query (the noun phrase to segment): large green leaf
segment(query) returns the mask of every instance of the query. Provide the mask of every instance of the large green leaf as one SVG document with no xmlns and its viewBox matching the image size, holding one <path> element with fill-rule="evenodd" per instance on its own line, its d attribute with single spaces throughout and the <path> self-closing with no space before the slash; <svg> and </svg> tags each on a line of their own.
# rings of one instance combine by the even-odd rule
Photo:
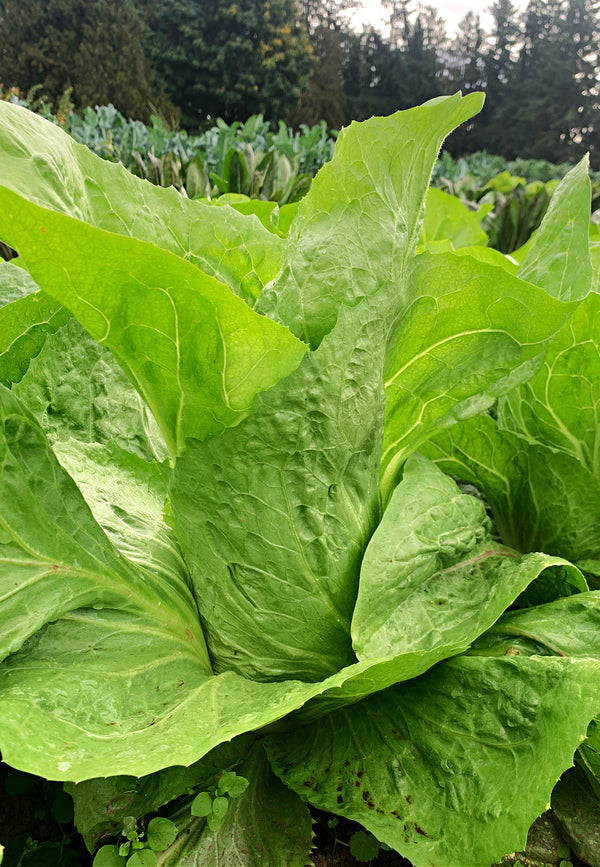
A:
<svg viewBox="0 0 600 867">
<path fill-rule="evenodd" d="M 536 376 L 500 404 L 498 416 L 501 425 L 572 456 L 595 477 L 600 479 L 600 427 L 597 422 L 600 407 L 597 383 L 600 373 L 600 295 L 590 294 L 583 301 L 571 319 L 562 329 L 553 342 L 544 364 Z"/>
<path fill-rule="evenodd" d="M 81 442 L 105 444 L 112 440 L 118 445 L 148 460 L 164 460 L 168 455 L 165 443 L 154 419 L 143 400 L 121 369 L 110 351 L 96 342 L 72 316 L 67 324 L 55 333 L 47 336 L 45 344 L 37 357 L 31 360 L 27 372 L 19 383 L 13 384 L 12 389 L 34 415 L 52 443 L 73 438 Z"/>
<path fill-rule="evenodd" d="M 383 375 L 387 335 L 402 305 L 401 271 L 416 242 L 423 199 L 440 140 L 479 100 L 452 98 L 386 119 L 376 119 L 346 131 L 331 163 L 323 169 L 300 206 L 289 240 L 286 267 L 259 307 L 276 313 L 317 346 L 290 377 L 257 399 L 249 418 L 217 440 L 189 443 L 186 454 L 178 460 L 170 490 L 175 519 L 192 575 L 215 670 L 231 669 L 260 680 L 295 679 L 318 681 L 355 661 L 350 642 L 350 621 L 356 595 L 361 555 L 378 518 L 379 496 L 377 483 L 384 405 Z M 404 142 L 391 157 L 390 142 Z M 360 248 L 352 245 L 362 232 Z M 377 215 L 383 223 L 374 231 Z M 412 166 L 410 177 L 403 161 Z"/>
<path fill-rule="evenodd" d="M 21 258 L 42 289 L 65 305 L 96 340 L 110 349 L 153 412 L 173 457 L 183 449 L 185 437 L 218 433 L 247 413 L 256 392 L 268 388 L 295 368 L 306 351 L 306 346 L 273 321 L 258 315 L 221 283 L 180 258 L 145 242 L 104 231 L 53 211 L 38 208 L 5 188 L 0 188 L 0 235 L 19 248 Z"/>
<path fill-rule="evenodd" d="M 427 192 L 422 232 L 419 243 L 426 247 L 443 240 L 450 240 L 453 248 L 466 247 L 473 245 L 487 245 L 487 235 L 481 226 L 481 213 L 470 209 L 460 199 L 431 186 Z"/>
<path fill-rule="evenodd" d="M 365 553 L 352 628 L 355 648 L 363 661 L 353 666 L 348 638 L 342 647 L 348 647 L 348 662 L 340 661 L 340 673 L 323 681 L 321 691 L 301 713 L 304 718 L 323 715 L 329 708 L 350 703 L 399 681 L 417 676 L 439 661 L 461 651 L 490 626 L 532 582 L 549 582 L 557 567 L 567 572 L 573 585 L 587 589 L 580 573 L 560 560 L 541 554 L 523 557 L 491 540 L 484 509 L 474 497 L 461 497 L 455 484 L 423 459 L 408 460 L 405 475 Z M 256 471 L 264 489 L 260 512 L 254 517 L 249 510 L 240 522 L 238 500 L 233 507 L 220 500 L 222 482 L 254 472 L 226 446 L 230 435 L 239 446 L 239 428 L 216 441 L 192 446 L 175 469 L 177 489 L 174 505 L 176 518 L 183 512 L 190 522 L 204 508 L 204 526 L 198 522 L 190 562 L 203 563 L 203 573 L 218 578 L 214 586 L 193 578 L 216 671 L 234 667 L 259 680 L 287 669 L 302 680 L 324 660 L 335 659 L 331 639 L 333 631 L 313 599 L 315 592 L 309 581 L 318 579 L 318 547 L 282 545 L 287 525 L 295 516 L 277 497 L 280 472 L 262 460 Z M 270 588 L 273 598 L 286 601 L 280 622 L 266 602 Z M 342 555 L 335 548 L 330 555 L 332 567 L 321 566 L 321 574 L 331 575 Z M 204 506 L 213 476 L 221 481 L 213 501 Z M 214 533 L 214 515 L 222 513 L 227 535 Z M 321 521 L 327 527 L 330 493 L 324 490 Z M 318 526 L 316 516 L 308 515 L 307 532 Z M 308 557 L 314 557 L 313 572 L 304 571 Z M 327 346 L 329 336 L 312 356 L 318 357 Z M 262 458 L 261 444 L 255 435 L 253 447 Z M 263 399 L 278 401 L 276 389 Z M 354 514 L 360 514 L 361 501 L 357 497 Z M 323 472 L 316 463 L 313 478 Z M 451 537 L 457 545 L 451 553 Z M 347 545 L 356 544 L 349 535 Z"/>
<path fill-rule="evenodd" d="M 96 522 L 73 480 L 60 466 L 39 426 L 14 395 L 0 385 L 0 593 L 3 615 L 0 631 L 0 659 L 17 650 L 44 625 L 84 606 L 113 607 L 158 624 L 160 628 L 168 628 L 172 643 L 202 671 L 210 670 L 194 604 L 187 585 L 187 576 L 178 563 L 175 546 L 165 546 L 161 570 L 154 569 L 152 561 L 162 559 L 155 549 L 140 554 L 146 568 L 135 567 L 118 553 Z M 162 546 L 169 536 L 166 526 L 160 534 L 157 510 L 163 506 L 159 491 L 152 492 L 144 473 L 148 474 L 155 488 L 160 485 L 151 465 L 130 455 L 129 461 L 137 461 L 137 475 L 130 473 L 132 492 L 137 495 L 136 487 L 145 488 L 146 502 L 133 503 L 129 506 L 133 522 L 153 513 L 155 525 L 150 534 Z M 131 544 L 134 549 L 141 547 L 132 537 Z"/>
<path fill-rule="evenodd" d="M 589 159 L 586 155 L 564 178 L 555 191 L 541 225 L 534 237 L 519 271 L 519 277 L 543 287 L 554 297 L 565 300 L 582 299 L 590 291 L 592 280 L 592 270 L 589 251 L 589 223 L 591 203 L 591 188 L 588 175 Z"/>
<path fill-rule="evenodd" d="M 479 638 L 468 652 L 469 654 L 502 655 L 511 647 L 519 648 L 518 642 L 523 639 L 528 643 L 522 647 L 528 647 L 536 654 L 600 659 L 600 592 L 584 592 L 544 604 L 504 614 L 495 625 Z"/>
<path fill-rule="evenodd" d="M 83 453 L 66 441 L 59 444 L 62 459 L 78 477 L 92 509 L 109 534 L 114 546 L 96 521 L 76 485 L 54 456 L 39 426 L 12 392 L 0 386 L 1 427 L 0 454 L 0 591 L 3 609 L 1 644 L 4 660 L 0 679 L 1 749 L 6 762 L 46 777 L 78 780 L 122 772 L 143 775 L 172 764 L 190 764 L 223 741 L 281 717 L 321 691 L 321 684 L 254 684 L 232 674 L 213 677 L 205 650 L 203 634 L 176 543 L 162 519 L 164 490 L 157 466 L 115 446 L 89 445 Z"/>
<path fill-rule="evenodd" d="M 551 657 L 501 659 L 464 657 L 445 662 L 421 677 L 380 694 L 290 734 L 268 737 L 267 746 L 273 767 L 284 782 L 311 804 L 360 822 L 380 840 L 397 849 L 417 867 L 485 867 L 509 851 L 523 850 L 529 826 L 549 805 L 550 792 L 562 772 L 571 765 L 574 751 L 585 735 L 588 723 L 600 706 L 600 661 Z"/>
<path fill-rule="evenodd" d="M 134 563 L 150 570 L 164 579 L 167 584 L 183 580 L 189 584 L 188 570 L 182 556 L 176 536 L 165 520 L 165 482 L 159 464 L 150 462 L 121 448 L 111 441 L 106 447 L 96 443 L 85 444 L 77 441 L 62 441 L 55 444 L 53 449 L 61 464 L 76 483 L 96 520 L 117 550 Z"/>
<path fill-rule="evenodd" d="M 316 351 L 308 354 L 299 369 L 273 389 L 257 397 L 250 417 L 218 438 L 203 442 L 189 441 L 186 453 L 177 462 L 170 487 L 175 522 L 191 571 L 198 603 L 216 672 L 232 669 L 257 680 L 297 679 L 319 681 L 355 661 L 350 642 L 350 622 L 356 595 L 361 556 L 379 515 L 377 476 L 383 409 L 382 383 L 370 363 L 383 365 L 382 333 L 377 324 L 368 323 L 357 339 L 347 314 L 342 314 L 337 326 Z"/>
<path fill-rule="evenodd" d="M 490 416 L 479 416 L 456 425 L 423 446 L 423 451 L 445 471 L 474 484 L 483 492 L 491 505 L 498 530 L 504 542 L 519 551 L 544 551 L 576 562 L 600 557 L 600 481 L 573 456 L 531 441 L 515 433 L 502 429 Z"/>
<path fill-rule="evenodd" d="M 394 297 L 399 308 L 407 299 L 406 276 L 421 231 L 423 207 L 432 169 L 443 140 L 455 127 L 478 112 L 483 104 L 483 94 L 473 93 L 463 98 L 458 94 L 433 100 L 421 106 L 384 118 L 373 118 L 362 124 L 353 124 L 340 132 L 333 160 L 322 168 L 314 180 L 310 191 L 301 202 L 289 236 L 282 273 L 260 297 L 259 309 L 277 317 L 314 348 L 333 327 L 340 309 L 347 306 L 352 308 L 376 297 L 381 307 L 383 294 Z"/>
<path fill-rule="evenodd" d="M 29 366 L 30 359 L 37 355 L 44 344 L 47 334 L 54 332 L 68 320 L 70 314 L 60 304 L 41 292 L 39 288 L 26 271 L 12 263 L 0 261 L 0 383 L 7 385 L 19 381 Z"/>
<path fill-rule="evenodd" d="M 548 342 L 573 313 L 577 305 L 555 301 L 543 290 L 516 278 L 501 268 L 454 253 L 424 254 L 417 257 L 411 290 L 414 299 L 405 311 L 390 342 L 386 371 L 386 421 L 381 471 L 383 494 L 388 498 L 403 461 L 437 430 L 489 407 L 497 397 L 532 376 L 541 364 Z"/>
<path fill-rule="evenodd" d="M 205 820 L 191 816 L 189 802 L 168 817 L 178 826 L 179 836 L 170 848 L 158 856 L 159 867 L 223 867 L 263 867 L 268 864 L 284 867 L 306 867 L 310 862 L 310 852 L 312 848 L 312 818 L 305 803 L 273 774 L 262 744 L 257 744 L 235 772 L 249 780 L 249 786 L 241 796 L 231 800 L 222 827 L 215 833 L 210 831 Z"/>
<path fill-rule="evenodd" d="M 318 683 L 285 682 L 269 684 L 252 682 L 229 671 L 214 677 L 207 665 L 200 622 L 187 587 L 187 573 L 162 513 L 164 490 L 157 466 L 110 443 L 106 446 L 60 441 L 56 444 L 62 462 L 73 472 L 89 504 L 50 450 L 42 431 L 10 391 L 2 389 L 4 429 L 1 493 L 3 603 L 6 653 L 0 680 L 0 711 L 3 721 L 1 746 L 6 762 L 50 778 L 81 779 L 120 772 L 143 775 L 171 764 L 191 764 L 217 745 L 233 737 L 268 724 L 310 703 L 304 718 L 315 717 L 416 674 L 469 643 L 494 622 L 508 602 L 554 560 L 539 554 L 516 562 L 514 573 L 503 575 L 505 598 L 495 597 L 484 613 L 463 622 L 458 645 L 427 646 L 351 665 Z"/>
<path fill-rule="evenodd" d="M 163 189 L 135 177 L 123 167 L 101 159 L 84 146 L 78 144 L 61 129 L 29 111 L 3 102 L 0 106 L 0 184 L 39 205 L 68 215 L 105 230 L 143 240 L 186 259 L 228 285 L 231 290 L 252 303 L 267 282 L 275 277 L 282 265 L 283 242 L 251 216 L 245 217 L 230 208 L 216 208 L 186 199 L 174 189 Z"/>
<path fill-rule="evenodd" d="M 352 625 L 354 649 L 360 659 L 394 656 L 419 652 L 426 667 L 452 653 L 452 647 L 466 646 L 502 613 L 539 574 L 541 563 L 539 556 L 521 558 L 516 552 L 493 541 L 490 534 L 489 520 L 482 502 L 474 497 L 460 493 L 455 483 L 422 457 L 412 457 L 405 466 L 404 476 L 367 548 L 362 564 L 359 589 Z M 562 569 L 574 572 L 572 580 L 575 585 L 581 577 L 578 571 L 565 565 Z"/>
</svg>

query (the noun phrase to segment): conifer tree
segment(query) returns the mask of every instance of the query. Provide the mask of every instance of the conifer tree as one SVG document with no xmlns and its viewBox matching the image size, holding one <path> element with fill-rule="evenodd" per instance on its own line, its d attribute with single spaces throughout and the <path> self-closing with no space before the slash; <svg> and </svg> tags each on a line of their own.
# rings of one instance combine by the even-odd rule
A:
<svg viewBox="0 0 600 867">
<path fill-rule="evenodd" d="M 148 118 L 151 106 L 160 102 L 153 93 L 150 66 L 142 47 L 144 25 L 131 0 L 0 0 L 0 80 L 5 87 L 16 86 L 25 92 L 40 84 L 42 94 L 55 103 L 68 88 L 72 88 L 71 97 L 77 108 L 111 102 L 125 114 L 143 120 Z"/>
<path fill-rule="evenodd" d="M 349 120 L 345 90 L 346 85 L 344 73 L 351 44 L 355 44 L 355 35 L 350 29 L 348 15 L 359 5 L 357 0 L 303 0 L 300 4 L 301 21 L 309 35 L 312 58 L 311 74 L 300 100 L 290 116 L 290 121 L 295 125 L 303 124 L 312 125 L 324 119 L 330 129 L 338 129 Z"/>
<path fill-rule="evenodd" d="M 518 156 L 545 159 L 555 162 L 576 158 L 594 145 L 597 111 L 598 72 L 596 63 L 599 28 L 597 3 L 585 0 L 530 0 L 522 20 L 522 45 L 518 58 L 505 85 L 502 103 L 494 125 L 494 136 L 498 152 L 511 158 Z"/>
<path fill-rule="evenodd" d="M 300 24 L 297 0 L 144 0 L 148 29 L 145 46 L 158 75 L 176 105 L 181 106 L 184 124 L 194 128 L 207 119 L 222 116 L 226 121 L 241 120 L 260 112 L 271 120 L 283 119 L 298 100 L 310 71 L 310 53 L 307 32 Z"/>
</svg>

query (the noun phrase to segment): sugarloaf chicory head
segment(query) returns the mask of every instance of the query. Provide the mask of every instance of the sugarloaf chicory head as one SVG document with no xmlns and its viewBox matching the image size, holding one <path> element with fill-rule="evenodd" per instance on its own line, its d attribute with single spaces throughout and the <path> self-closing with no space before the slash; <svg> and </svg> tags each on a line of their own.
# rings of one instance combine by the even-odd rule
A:
<svg viewBox="0 0 600 867">
<path fill-rule="evenodd" d="M 92 850 L 122 809 L 138 816 L 174 801 L 179 836 L 160 863 L 207 863 L 217 850 L 222 863 L 305 864 L 312 844 L 307 803 L 358 821 L 417 865 L 485 864 L 519 847 L 600 708 L 598 637 L 581 647 L 573 636 L 597 634 L 597 597 L 559 549 L 520 548 L 515 537 L 498 538 L 485 506 L 417 450 L 459 420 L 476 417 L 538 373 L 555 336 L 566 326 L 590 288 L 580 282 L 569 291 L 551 291 L 558 249 L 563 275 L 588 248 L 584 176 L 567 181 L 520 277 L 482 248 L 455 248 L 422 232 L 423 212 L 447 205 L 426 190 L 444 136 L 479 111 L 482 97 L 456 95 L 342 130 L 333 160 L 318 173 L 284 240 L 251 215 L 184 199 L 176 191 L 156 188 L 101 160 L 28 111 L 0 102 L 0 238 L 19 252 L 17 261 L 0 266 L 0 744 L 6 763 L 49 778 L 72 781 L 79 826 Z M 250 781 L 215 835 L 180 798 L 220 769 L 235 768 Z M 466 653 L 511 609 L 533 602 L 542 652 L 505 655 L 505 648 Z M 569 611 L 570 624 L 558 653 L 542 630 L 555 605 Z"/>
</svg>

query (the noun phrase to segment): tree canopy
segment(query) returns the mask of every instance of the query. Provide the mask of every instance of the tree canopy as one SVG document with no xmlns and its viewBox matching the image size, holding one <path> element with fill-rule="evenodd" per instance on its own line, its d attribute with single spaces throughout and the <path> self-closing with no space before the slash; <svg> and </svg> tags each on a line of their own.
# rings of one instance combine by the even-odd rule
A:
<svg viewBox="0 0 600 867">
<path fill-rule="evenodd" d="M 55 103 L 69 89 L 76 108 L 112 102 L 124 114 L 146 120 L 152 108 L 162 108 L 162 97 L 154 89 L 151 68 L 142 46 L 145 27 L 139 10 L 131 0 L 0 0 L 0 81 L 4 87 L 16 86 L 26 92 L 40 85 L 40 94 Z"/>
<path fill-rule="evenodd" d="M 27 90 L 36 84 L 53 101 L 70 87 L 76 107 L 111 102 L 125 114 L 142 119 L 165 103 L 163 92 L 181 112 L 181 125 L 194 130 L 214 117 L 241 121 L 259 112 L 268 119 L 311 124 L 324 119 L 331 129 L 377 114 L 390 114 L 447 92 L 485 90 L 487 103 L 477 119 L 453 135 L 448 146 L 459 154 L 465 146 L 510 156 L 539 157 L 555 161 L 574 159 L 586 151 L 600 153 L 599 103 L 600 99 L 600 0 L 530 0 L 525 10 L 518 10 L 511 0 L 492 0 L 492 27 L 485 33 L 478 15 L 470 11 L 450 37 L 438 8 L 412 0 L 381 0 L 388 17 L 387 27 L 356 30 L 351 19 L 359 0 L 0 0 L 0 84 Z"/>
<path fill-rule="evenodd" d="M 298 101 L 310 72 L 310 47 L 305 27 L 300 24 L 296 0 L 155 0 L 147 0 L 146 7 L 147 34 L 145 42 L 146 50 L 158 77 L 175 103 L 182 108 L 184 122 L 196 126 L 206 118 L 221 116 L 227 121 L 242 120 L 255 113 L 262 113 L 269 119 L 284 118 Z"/>
</svg>

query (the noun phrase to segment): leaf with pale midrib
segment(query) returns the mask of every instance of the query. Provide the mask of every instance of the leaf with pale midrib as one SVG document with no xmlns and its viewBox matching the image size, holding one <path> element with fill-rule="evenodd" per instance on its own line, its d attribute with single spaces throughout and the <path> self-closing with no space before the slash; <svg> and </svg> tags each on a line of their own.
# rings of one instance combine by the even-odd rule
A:
<svg viewBox="0 0 600 867">
<path fill-rule="evenodd" d="M 0 106 L 0 184 L 39 205 L 76 218 L 96 227 L 151 243 L 191 262 L 209 275 L 214 276 L 252 305 L 264 286 L 276 276 L 281 266 L 284 246 L 281 239 L 263 227 L 257 218 L 243 216 L 231 208 L 217 208 L 187 199 L 173 188 L 165 189 L 138 178 L 121 166 L 102 159 L 85 146 L 77 143 L 61 129 L 28 110 L 2 102 Z"/>
<path fill-rule="evenodd" d="M 97 341 L 110 349 L 154 414 L 172 457 L 183 451 L 186 436 L 203 437 L 220 432 L 247 413 L 257 392 L 268 388 L 295 369 L 308 348 L 285 328 L 253 311 L 220 282 L 173 254 L 145 242 L 105 231 L 56 212 L 40 208 L 0 186 L 0 233 L 19 248 L 21 258 L 42 289 L 68 308 Z"/>
<path fill-rule="evenodd" d="M 589 721 L 600 709 L 598 687 L 600 660 L 549 657 L 500 659 L 460 657 L 443 663 L 419 678 L 386 691 L 309 726 L 267 740 L 268 753 L 277 775 L 300 796 L 320 809 L 331 811 L 358 822 L 419 867 L 470 867 L 499 861 L 506 852 L 523 850 L 529 826 L 548 806 L 550 793 L 561 773 L 572 764 L 574 751 L 584 737 Z"/>
</svg>

